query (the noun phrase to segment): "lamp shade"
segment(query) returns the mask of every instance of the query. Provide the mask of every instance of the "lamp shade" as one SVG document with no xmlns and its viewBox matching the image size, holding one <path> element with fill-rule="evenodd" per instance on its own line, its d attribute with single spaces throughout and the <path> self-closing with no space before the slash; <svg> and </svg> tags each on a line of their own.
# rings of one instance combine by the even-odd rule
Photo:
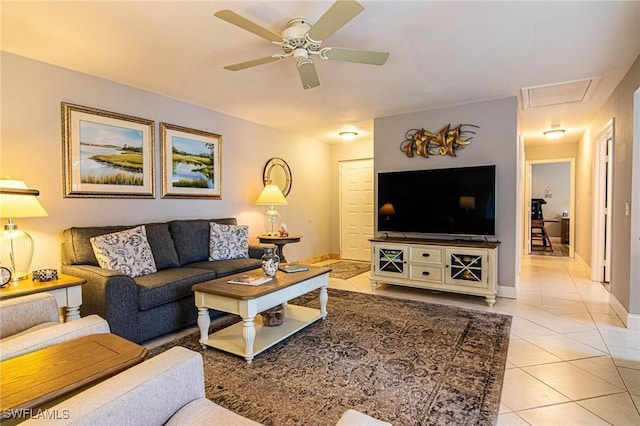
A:
<svg viewBox="0 0 640 426">
<path fill-rule="evenodd" d="M 288 205 L 287 200 L 278 186 L 274 184 L 267 184 L 264 188 L 256 201 L 256 205 Z"/>
<path fill-rule="evenodd" d="M 473 196 L 461 196 L 459 199 L 459 207 L 462 209 L 475 209 L 475 197 Z"/>
<path fill-rule="evenodd" d="M 394 206 L 390 202 L 386 202 L 381 206 L 379 210 L 379 214 L 383 216 L 389 216 L 394 215 L 396 214 Z"/>
<path fill-rule="evenodd" d="M 29 189 L 23 181 L 7 179 L 0 179 L 0 217 L 7 218 L 15 218 L 42 217 L 48 215 L 46 211 L 38 201 L 36 197 L 39 193 L 37 190 Z"/>
</svg>

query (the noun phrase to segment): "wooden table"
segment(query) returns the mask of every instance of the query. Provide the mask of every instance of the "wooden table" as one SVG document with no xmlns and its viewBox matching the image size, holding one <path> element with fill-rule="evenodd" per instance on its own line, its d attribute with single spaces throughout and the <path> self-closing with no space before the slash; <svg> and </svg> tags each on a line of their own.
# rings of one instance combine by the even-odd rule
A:
<svg viewBox="0 0 640 426">
<path fill-rule="evenodd" d="M 82 303 L 82 286 L 86 281 L 85 279 L 63 274 L 58 274 L 59 279 L 42 282 L 31 280 L 30 276 L 26 279 L 12 282 L 7 286 L 0 289 L 0 300 L 37 293 L 44 292 L 50 293 L 55 297 L 59 307 L 65 309 L 64 321 L 70 321 L 80 318 L 80 306 Z"/>
<path fill-rule="evenodd" d="M 148 353 L 146 348 L 113 334 L 93 334 L 0 362 L 1 380 L 0 410 L 5 414 L 17 410 L 25 410 L 34 409 L 64 397 L 68 397 L 77 392 L 143 361 Z"/>
<path fill-rule="evenodd" d="M 299 243 L 303 235 L 295 234 L 289 234 L 288 236 L 284 237 L 277 236 L 261 235 L 257 237 L 260 243 L 267 244 L 272 244 L 276 245 L 276 253 L 279 257 L 281 263 L 286 263 L 286 259 L 284 256 L 283 249 L 286 244 L 295 243 Z"/>
<path fill-rule="evenodd" d="M 312 323 L 327 316 L 327 290 L 330 268 L 309 266 L 309 270 L 293 273 L 277 272 L 276 277 L 267 283 L 257 286 L 227 283 L 233 278 L 243 274 L 237 274 L 197 284 L 192 287 L 195 294 L 195 303 L 198 309 L 198 326 L 200 330 L 200 342 L 203 348 L 209 346 L 241 356 L 250 363 L 256 355 Z M 209 335 L 208 331 L 210 325 L 209 308 L 242 316 L 242 321 Z M 285 318 L 283 324 L 271 327 L 264 326 L 258 313 L 282 304 L 286 304 L 284 312 Z M 287 304 L 289 300 L 312 291 L 320 288 L 320 309 Z M 263 275 L 260 269 L 243 273 Z"/>
</svg>

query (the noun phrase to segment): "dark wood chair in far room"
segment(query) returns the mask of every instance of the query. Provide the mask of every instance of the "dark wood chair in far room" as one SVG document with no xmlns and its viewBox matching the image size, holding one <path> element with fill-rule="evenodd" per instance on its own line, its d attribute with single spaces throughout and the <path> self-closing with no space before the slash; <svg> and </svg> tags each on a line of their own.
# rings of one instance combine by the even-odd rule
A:
<svg viewBox="0 0 640 426">
<path fill-rule="evenodd" d="M 550 240 L 546 231 L 543 213 L 542 209 L 542 205 L 547 203 L 544 199 L 535 198 L 531 200 L 532 205 L 531 220 L 531 250 L 553 251 L 553 249 Z M 539 245 L 535 243 L 539 241 Z"/>
</svg>

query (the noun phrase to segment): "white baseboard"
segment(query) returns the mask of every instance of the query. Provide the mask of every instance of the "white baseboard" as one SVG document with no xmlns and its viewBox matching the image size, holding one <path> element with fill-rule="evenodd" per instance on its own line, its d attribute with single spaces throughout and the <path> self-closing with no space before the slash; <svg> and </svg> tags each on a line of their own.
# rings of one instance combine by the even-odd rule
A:
<svg viewBox="0 0 640 426">
<path fill-rule="evenodd" d="M 498 291 L 498 297 L 510 298 L 511 299 L 517 299 L 517 292 L 515 287 L 499 286 Z"/>
<path fill-rule="evenodd" d="M 626 309 L 617 299 L 614 295 L 610 293 L 610 297 L 609 304 L 616 314 L 622 321 L 627 329 L 640 330 L 640 315 L 634 314 L 630 314 Z"/>
<path fill-rule="evenodd" d="M 577 262 L 578 264 L 587 274 L 593 280 L 590 266 L 582 259 L 578 253 L 574 253 L 574 258 Z"/>
</svg>

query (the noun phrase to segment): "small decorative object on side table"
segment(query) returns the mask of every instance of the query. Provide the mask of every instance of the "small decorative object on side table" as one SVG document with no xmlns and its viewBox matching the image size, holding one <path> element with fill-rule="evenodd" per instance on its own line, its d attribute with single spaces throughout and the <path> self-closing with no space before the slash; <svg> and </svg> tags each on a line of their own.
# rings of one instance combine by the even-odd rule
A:
<svg viewBox="0 0 640 426">
<path fill-rule="evenodd" d="M 0 267 L 0 279 L 1 279 L 0 283 L 0 287 L 4 287 L 8 285 L 10 283 L 12 276 L 11 270 L 5 267 Z"/>
<path fill-rule="evenodd" d="M 0 289 L 0 300 L 43 292 L 51 293 L 55 297 L 59 307 L 64 308 L 65 314 L 65 322 L 71 321 L 80 318 L 80 306 L 82 303 L 82 286 L 86 281 L 85 279 L 63 274 L 58 274 L 58 278 L 42 282 L 29 279 L 13 282 L 9 285 Z"/>
<path fill-rule="evenodd" d="M 261 235 L 257 237 L 260 243 L 265 244 L 274 244 L 277 248 L 276 253 L 280 259 L 281 264 L 287 262 L 283 252 L 283 247 L 287 244 L 300 242 L 302 235 L 296 234 L 289 234 L 285 237 L 277 236 Z"/>
</svg>

